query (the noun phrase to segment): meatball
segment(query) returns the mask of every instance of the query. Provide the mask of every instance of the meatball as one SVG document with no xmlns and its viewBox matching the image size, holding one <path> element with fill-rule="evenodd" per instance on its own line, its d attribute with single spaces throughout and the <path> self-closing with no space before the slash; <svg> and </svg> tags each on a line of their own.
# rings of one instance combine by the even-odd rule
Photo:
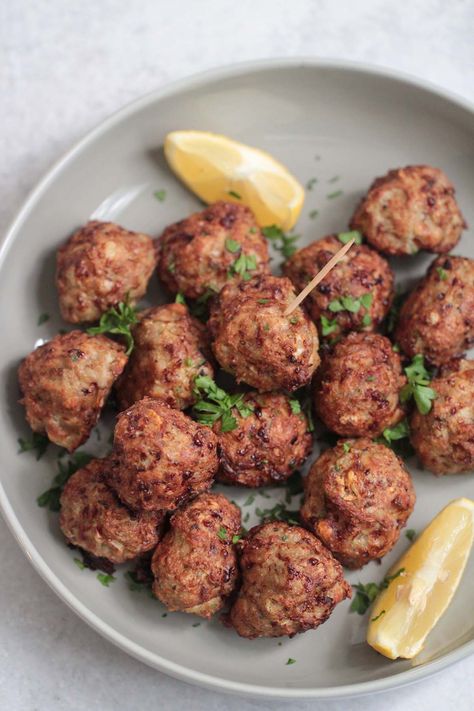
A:
<svg viewBox="0 0 474 711">
<path fill-rule="evenodd" d="M 437 394 L 427 415 L 423 415 L 416 410 L 412 414 L 410 423 L 411 435 L 411 442 L 423 467 L 438 475 L 474 471 L 474 360 L 457 359 L 450 362 L 441 369 L 440 373 L 430 384 Z"/>
<path fill-rule="evenodd" d="M 63 319 L 71 323 L 92 322 L 98 320 L 103 313 L 127 298 L 132 305 L 145 294 L 148 283 L 156 264 L 156 251 L 152 239 L 144 234 L 131 232 L 113 223 L 91 221 L 81 228 L 58 250 L 57 257 L 56 283 L 59 294 L 60 309 Z"/>
<path fill-rule="evenodd" d="M 305 480 L 305 495 L 300 514 L 303 522 L 322 542 L 342 564 L 350 568 L 358 568 L 373 560 L 381 558 L 393 548 L 414 507 L 415 493 L 410 475 L 400 458 L 389 448 L 365 438 L 341 441 L 333 448 L 326 450 L 315 462 Z"/>
<path fill-rule="evenodd" d="M 229 613 L 228 622 L 240 636 L 248 638 L 290 636 L 317 627 L 328 619 L 334 608 L 339 602 L 351 596 L 351 587 L 344 579 L 341 566 L 313 534 L 298 526 L 291 526 L 283 522 L 270 522 L 253 528 L 243 542 L 241 561 L 242 587 Z"/>
<path fill-rule="evenodd" d="M 144 510 L 173 510 L 190 498 L 210 488 L 218 466 L 216 437 L 210 428 L 198 424 L 178 410 L 172 409 L 161 401 L 146 397 L 119 414 L 115 428 L 111 470 L 109 474 L 109 483 L 115 489 L 121 500 L 133 509 Z"/>
<path fill-rule="evenodd" d="M 387 261 L 375 251 L 365 245 L 354 244 L 351 249 L 310 294 L 306 298 L 305 307 L 318 328 L 320 336 L 333 338 L 352 330 L 374 331 L 386 315 L 390 307 L 393 296 L 394 275 Z M 342 246 L 336 234 L 321 239 L 298 251 L 285 263 L 283 269 L 284 273 L 292 282 L 298 292 L 317 274 Z"/>
<path fill-rule="evenodd" d="M 191 317 L 186 307 L 180 304 L 168 304 L 163 306 L 151 308 L 141 312 L 138 323 L 132 330 L 135 346 L 127 367 L 117 386 L 118 399 L 122 410 L 146 396 L 161 399 L 174 408 L 185 409 L 192 405 L 196 400 L 193 390 L 194 382 L 197 375 L 205 375 L 213 377 L 214 371 L 208 359 L 210 355 L 210 347 L 205 326 L 195 318 Z"/>
<path fill-rule="evenodd" d="M 121 502 L 107 483 L 108 461 L 96 459 L 72 475 L 67 482 L 61 495 L 60 527 L 70 543 L 81 548 L 94 556 L 107 559 L 116 565 L 139 556 L 155 547 L 158 543 L 163 515 L 159 512 L 132 512 Z"/>
<path fill-rule="evenodd" d="M 426 276 L 409 296 L 401 308 L 395 335 L 396 340 L 405 354 L 411 357 L 417 354 L 423 354 L 430 363 L 437 366 L 447 362 L 453 357 L 461 355 L 474 341 L 474 260 L 462 257 L 447 256 L 436 258 L 431 265 Z"/>
<path fill-rule="evenodd" d="M 195 299 L 203 296 L 210 291 L 218 293 L 230 278 L 239 271 L 231 266 L 241 257 L 249 258 L 246 271 L 253 275 L 269 272 L 268 244 L 258 227 L 250 208 L 230 202 L 220 201 L 167 228 L 159 240 L 158 276 L 163 283 L 172 293 L 181 292 L 187 297 Z"/>
<path fill-rule="evenodd" d="M 127 361 L 123 347 L 103 335 L 91 336 L 77 330 L 56 337 L 36 349 L 22 361 L 18 373 L 20 389 L 23 396 L 20 401 L 25 407 L 27 421 L 34 432 L 45 433 L 52 442 L 72 452 L 86 440 L 99 417 L 101 410 L 114 382 L 121 373 Z"/>
<path fill-rule="evenodd" d="M 247 393 L 242 402 L 253 411 L 248 416 L 242 417 L 235 407 L 232 413 L 236 420 L 237 428 L 223 433 L 220 419 L 215 423 L 214 430 L 218 438 L 219 469 L 217 477 L 221 482 L 250 487 L 258 487 L 285 480 L 302 464 L 311 451 L 312 445 L 312 438 L 308 431 L 308 424 L 305 416 L 301 411 L 292 412 L 299 409 L 299 401 L 291 401 L 283 395 L 274 393 Z"/>
<path fill-rule="evenodd" d="M 287 279 L 263 274 L 246 282 L 234 282 L 226 285 L 212 306 L 209 324 L 213 341 L 212 347 L 217 360 L 224 369 L 234 375 L 238 381 L 243 381 L 260 391 L 282 390 L 293 391 L 307 384 L 319 363 L 317 330 L 305 312 L 299 306 L 288 316 L 283 315 L 285 310 L 295 296 L 291 282 Z"/>
<path fill-rule="evenodd" d="M 238 568 L 233 539 L 240 531 L 240 510 L 221 494 L 211 493 L 204 493 L 177 511 L 171 518 L 171 527 L 157 547 L 152 560 L 152 571 L 155 577 L 153 591 L 157 598 L 170 610 L 196 614 L 204 618 L 209 618 L 224 606 L 225 600 L 233 591 L 237 582 Z"/>
<path fill-rule="evenodd" d="M 455 190 L 448 178 L 441 170 L 430 166 L 420 165 L 391 170 L 384 176 L 376 179 L 356 209 L 350 223 L 351 228 L 360 230 L 374 247 L 387 254 L 394 255 L 402 255 L 413 254 L 422 249 L 437 253 L 446 253 L 456 245 L 466 224 L 454 196 Z"/>
<path fill-rule="evenodd" d="M 376 437 L 382 434 L 383 430 L 396 424 L 403 418 L 404 412 L 399 402 L 399 392 L 406 383 L 406 377 L 403 375 L 400 356 L 394 351 L 388 338 L 378 334 L 352 332 L 336 344 L 332 351 L 326 353 L 316 377 L 314 401 L 316 412 L 327 427 L 340 435 L 361 437 L 365 436 Z"/>
</svg>

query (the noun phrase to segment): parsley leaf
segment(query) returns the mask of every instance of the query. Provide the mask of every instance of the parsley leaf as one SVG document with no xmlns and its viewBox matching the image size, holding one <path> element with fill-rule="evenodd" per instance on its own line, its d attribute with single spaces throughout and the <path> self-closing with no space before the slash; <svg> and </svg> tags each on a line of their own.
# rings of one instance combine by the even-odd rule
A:
<svg viewBox="0 0 474 711">
<path fill-rule="evenodd" d="M 234 544 L 234 545 L 239 542 L 242 538 L 242 534 L 234 534 L 232 538 L 232 544 Z"/>
<path fill-rule="evenodd" d="M 341 190 L 337 190 L 326 195 L 327 199 L 333 199 L 343 195 L 343 191 Z"/>
<path fill-rule="evenodd" d="M 298 399 L 294 398 L 290 398 L 289 401 L 290 406 L 292 414 L 299 414 L 302 412 L 301 405 Z"/>
<path fill-rule="evenodd" d="M 225 241 L 225 246 L 226 250 L 232 253 L 235 253 L 239 251 L 241 247 L 240 243 L 233 239 L 229 238 L 228 237 Z"/>
<path fill-rule="evenodd" d="M 373 300 L 373 295 L 369 292 L 368 292 L 357 298 L 347 295 L 341 297 L 333 300 L 328 304 L 328 308 L 331 312 L 336 313 L 344 310 L 353 313 L 358 313 L 361 307 L 369 309 Z"/>
<path fill-rule="evenodd" d="M 47 313 L 43 313 L 38 317 L 37 324 L 39 326 L 46 322 L 50 319 L 50 315 Z"/>
<path fill-rule="evenodd" d="M 331 320 L 326 317 L 322 314 L 321 319 L 322 335 L 325 336 L 329 335 L 338 329 L 338 324 L 336 319 Z"/>
<path fill-rule="evenodd" d="M 235 407 L 241 417 L 248 417 L 253 411 L 253 406 L 248 403 L 244 402 L 244 393 L 239 393 L 230 395 L 224 390 L 218 387 L 214 380 L 209 376 L 198 376 L 195 379 L 194 389 L 196 396 L 200 398 L 195 404 L 193 408 L 193 412 L 198 422 L 211 427 L 220 418 L 222 432 L 227 432 L 236 429 L 237 425 L 237 421 L 231 412 Z"/>
<path fill-rule="evenodd" d="M 80 570 L 83 570 L 87 568 L 87 566 L 83 561 L 78 558 L 74 558 L 73 561 Z"/>
<path fill-rule="evenodd" d="M 345 442 L 343 444 L 343 449 L 345 453 L 349 453 L 351 449 L 349 443 Z"/>
<path fill-rule="evenodd" d="M 411 364 L 404 369 L 408 382 L 402 389 L 400 393 L 400 401 L 404 403 L 413 398 L 418 409 L 421 414 L 426 414 L 431 410 L 432 402 L 436 397 L 436 393 L 429 385 L 431 379 L 431 375 L 424 365 L 424 355 L 418 354 L 413 357 Z"/>
<path fill-rule="evenodd" d="M 415 529 L 407 529 L 407 531 L 405 533 L 406 538 L 411 542 L 413 541 L 416 536 L 416 533 Z"/>
<path fill-rule="evenodd" d="M 385 428 L 380 439 L 383 439 L 385 444 L 386 442 L 390 447 L 392 442 L 400 440 L 409 436 L 410 432 L 409 424 L 406 418 L 393 427 Z"/>
<path fill-rule="evenodd" d="M 447 280 L 448 276 L 448 275 L 447 271 L 443 268 L 438 266 L 437 268 L 436 266 L 436 272 L 437 272 L 440 279 L 440 280 L 445 281 Z"/>
<path fill-rule="evenodd" d="M 319 210 L 315 209 L 314 209 L 310 211 L 309 215 L 310 219 L 315 219 L 319 214 Z"/>
<path fill-rule="evenodd" d="M 382 616 L 386 614 L 386 610 L 384 609 L 375 617 L 371 618 L 371 621 L 374 622 L 381 618 Z"/>
<path fill-rule="evenodd" d="M 386 319 L 386 332 L 390 334 L 394 331 L 398 320 L 399 313 L 404 301 L 407 297 L 407 293 L 403 292 L 397 291 L 394 298 Z"/>
<path fill-rule="evenodd" d="M 165 200 L 166 196 L 166 190 L 162 189 L 157 191 L 156 191 L 153 193 L 155 198 L 159 201 L 162 202 Z"/>
<path fill-rule="evenodd" d="M 229 278 L 236 275 L 241 277 L 245 281 L 251 280 L 252 275 L 248 272 L 256 270 L 257 265 L 256 255 L 247 255 L 241 253 L 234 262 L 230 266 L 228 273 Z"/>
<path fill-rule="evenodd" d="M 242 196 L 240 194 L 233 190 L 228 190 L 230 191 L 227 191 L 229 196 L 231 196 L 239 200 L 243 199 L 242 198 Z"/>
<path fill-rule="evenodd" d="M 287 235 L 281 228 L 276 225 L 271 225 L 266 227 L 262 228 L 262 234 L 268 239 L 272 241 L 276 250 L 280 252 L 285 259 L 287 259 L 293 255 L 296 251 L 296 247 L 294 243 L 299 239 L 300 235 L 295 234 Z"/>
<path fill-rule="evenodd" d="M 47 507 L 50 511 L 57 512 L 60 510 L 60 498 L 63 488 L 70 477 L 78 470 L 86 466 L 94 457 L 88 453 L 83 451 L 76 451 L 74 454 L 70 455 L 69 460 L 65 461 L 61 458 L 58 458 L 58 473 L 54 478 L 51 487 L 40 495 L 37 499 L 38 506 L 43 507 Z"/>
<path fill-rule="evenodd" d="M 225 527 L 221 526 L 219 529 L 218 533 L 218 537 L 222 540 L 227 540 L 228 536 L 228 535 L 227 531 Z"/>
<path fill-rule="evenodd" d="M 299 510 L 289 510 L 284 502 L 278 502 L 271 508 L 260 509 L 258 506 L 255 511 L 256 515 L 261 519 L 261 522 L 270 521 L 284 521 L 291 525 L 299 525 L 298 515 L 299 517 Z"/>
<path fill-rule="evenodd" d="M 180 292 L 179 291 L 176 295 L 175 299 L 175 303 L 183 305 L 186 305 L 186 301 L 184 295 Z"/>
<path fill-rule="evenodd" d="M 19 446 L 18 453 L 23 453 L 29 451 L 34 451 L 36 454 L 36 460 L 39 461 L 46 451 L 49 445 L 49 440 L 46 435 L 39 433 L 33 432 L 31 438 L 29 439 L 18 438 L 18 444 Z"/>
<path fill-rule="evenodd" d="M 130 355 L 134 346 L 134 341 L 130 328 L 138 322 L 137 313 L 136 309 L 130 304 L 127 296 L 126 302 L 120 302 L 116 307 L 112 307 L 102 315 L 98 325 L 87 329 L 87 333 L 91 335 L 105 334 L 107 333 L 124 336 L 126 344 L 126 355 Z"/>
<path fill-rule="evenodd" d="M 317 183 L 318 182 L 317 178 L 313 177 L 314 178 L 309 179 L 306 184 L 306 189 L 310 191 L 311 190 L 312 190 Z"/>
<path fill-rule="evenodd" d="M 372 582 L 365 584 L 359 583 L 352 586 L 356 592 L 356 594 L 350 606 L 350 612 L 355 612 L 360 615 L 365 614 L 377 596 L 382 590 L 387 588 L 392 581 L 404 573 L 405 568 L 401 568 L 393 574 L 384 578 L 381 583 L 376 583 Z"/>
<path fill-rule="evenodd" d="M 105 587 L 109 587 L 111 583 L 115 581 L 116 579 L 113 575 L 102 573 L 97 573 L 97 578 L 101 584 Z"/>
<path fill-rule="evenodd" d="M 296 663 L 296 660 L 292 658 L 288 658 L 287 663 L 286 661 L 286 665 L 292 665 Z"/>
<path fill-rule="evenodd" d="M 338 238 L 343 244 L 347 244 L 351 239 L 354 239 L 356 245 L 362 244 L 363 238 L 361 233 L 356 230 L 345 232 L 337 234 Z"/>
</svg>

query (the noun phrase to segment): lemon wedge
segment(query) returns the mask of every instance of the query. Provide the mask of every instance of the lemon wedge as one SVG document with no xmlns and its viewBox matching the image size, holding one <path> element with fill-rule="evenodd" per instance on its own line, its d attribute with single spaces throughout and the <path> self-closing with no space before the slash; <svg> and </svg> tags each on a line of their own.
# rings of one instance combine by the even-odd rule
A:
<svg viewBox="0 0 474 711">
<path fill-rule="evenodd" d="M 166 137 L 164 145 L 165 156 L 171 168 L 186 185 L 192 191 L 206 203 L 212 203 L 218 200 L 229 200 L 246 205 L 252 210 L 259 225 L 264 226 L 275 224 L 284 230 L 289 230 L 294 226 L 300 214 L 304 199 L 304 189 L 285 167 L 266 152 L 246 145 L 221 135 L 203 131 L 182 130 L 169 133 Z"/>
<path fill-rule="evenodd" d="M 473 543 L 474 533 L 474 501 L 461 497 L 449 503 L 430 523 L 408 550 L 392 568 L 388 575 L 403 570 L 376 599 L 371 614 L 371 621 L 368 628 L 367 641 L 374 649 L 390 659 L 403 658 L 411 659 L 421 651 L 426 638 L 450 603 L 461 579 Z"/>
</svg>

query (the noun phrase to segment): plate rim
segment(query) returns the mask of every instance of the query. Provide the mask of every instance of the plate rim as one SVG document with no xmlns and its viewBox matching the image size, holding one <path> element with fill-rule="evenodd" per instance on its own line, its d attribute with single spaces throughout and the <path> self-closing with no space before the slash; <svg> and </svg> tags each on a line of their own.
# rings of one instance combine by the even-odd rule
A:
<svg viewBox="0 0 474 711">
<path fill-rule="evenodd" d="M 340 699 L 382 692 L 408 685 L 429 677 L 474 653 L 474 640 L 468 641 L 438 659 L 399 673 L 372 680 L 339 686 L 321 687 L 312 689 L 293 687 L 284 688 L 234 681 L 196 671 L 148 651 L 116 630 L 83 604 L 50 568 L 26 534 L 0 482 L 0 510 L 6 523 L 20 547 L 34 568 L 57 596 L 85 622 L 103 637 L 126 653 L 150 666 L 179 680 L 217 691 L 245 696 L 275 699 Z M 474 103 L 429 81 L 392 68 L 360 62 L 304 56 L 252 60 L 215 67 L 175 80 L 132 101 L 115 111 L 80 138 L 55 161 L 28 194 L 7 227 L 0 248 L 0 270 L 12 243 L 29 215 L 55 178 L 90 144 L 118 123 L 150 104 L 167 97 L 222 79 L 227 79 L 251 72 L 292 68 L 335 69 L 395 81 L 443 99 L 468 113 L 474 118 Z"/>
</svg>

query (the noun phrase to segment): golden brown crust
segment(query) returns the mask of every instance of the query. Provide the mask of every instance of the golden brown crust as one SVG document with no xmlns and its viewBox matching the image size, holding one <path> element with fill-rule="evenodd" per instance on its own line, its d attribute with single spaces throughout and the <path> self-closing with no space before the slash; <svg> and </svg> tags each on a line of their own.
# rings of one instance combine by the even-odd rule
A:
<svg viewBox="0 0 474 711">
<path fill-rule="evenodd" d="M 442 365 L 452 358 L 460 355 L 474 343 L 474 259 L 449 255 L 435 259 L 431 265 L 425 278 L 421 280 L 402 306 L 394 337 L 404 353 L 411 357 L 417 354 L 423 354 L 429 362 L 435 365 Z"/>
<path fill-rule="evenodd" d="M 352 568 L 359 568 L 372 560 L 381 558 L 393 548 L 415 504 L 415 493 L 410 475 L 402 461 L 385 445 L 375 443 L 366 438 L 339 441 L 335 448 L 327 449 L 315 462 L 305 480 L 305 497 L 300 513 L 302 520 L 343 565 Z"/>
<path fill-rule="evenodd" d="M 60 526 L 69 543 L 79 547 L 96 557 L 105 558 L 116 565 L 141 555 L 155 547 L 158 543 L 163 516 L 160 512 L 132 512 L 121 502 L 106 482 L 108 466 L 108 461 L 95 459 L 72 475 L 66 484 L 61 496 Z"/>
<path fill-rule="evenodd" d="M 436 397 L 428 414 L 424 415 L 414 410 L 410 423 L 411 435 L 411 442 L 423 467 L 439 475 L 473 471 L 474 467 L 474 360 L 456 359 L 444 366 L 437 378 L 433 379 L 430 385 L 436 391 Z"/>
<path fill-rule="evenodd" d="M 210 488 L 217 469 L 217 439 L 210 428 L 198 424 L 178 410 L 172 409 L 163 402 L 148 397 L 139 401 L 118 416 L 114 434 L 114 444 L 111 458 L 112 464 L 109 476 L 109 482 L 124 503 L 136 510 L 173 510 L 190 498 Z"/>
<path fill-rule="evenodd" d="M 113 384 L 122 371 L 127 361 L 123 347 L 102 335 L 91 336 L 79 331 L 72 331 L 64 335 L 59 335 L 36 349 L 22 361 L 18 371 L 19 385 L 23 396 L 20 402 L 25 406 L 27 420 L 34 432 L 45 433 L 52 442 L 72 452 L 86 440 L 97 421 L 103 406 Z"/>
<path fill-rule="evenodd" d="M 196 399 L 193 389 L 196 376 L 203 375 L 213 377 L 214 371 L 209 359 L 210 355 L 209 338 L 205 326 L 190 315 L 186 306 L 179 304 L 168 304 L 148 309 L 140 313 L 139 323 L 132 329 L 135 346 L 126 368 L 117 385 L 117 395 L 122 410 L 148 395 L 162 400 L 172 407 L 179 409 L 185 409 L 192 405 Z"/>
<path fill-rule="evenodd" d="M 221 494 L 207 493 L 200 495 L 191 502 L 177 511 L 171 518 L 171 527 L 155 551 L 152 561 L 152 570 L 155 577 L 153 591 L 157 598 L 171 611 L 181 611 L 209 618 L 223 607 L 226 599 L 234 590 L 238 576 L 238 568 L 235 550 L 232 539 L 240 531 L 240 510 Z"/>
<path fill-rule="evenodd" d="M 256 256 L 256 267 L 252 274 L 269 272 L 268 244 L 257 225 L 250 208 L 230 202 L 219 201 L 179 222 L 168 227 L 159 240 L 158 277 L 172 293 L 181 292 L 187 297 L 195 299 L 203 295 L 210 290 L 217 293 L 228 281 L 230 268 L 240 254 Z M 230 239 L 240 244 L 240 250 L 231 251 L 226 246 L 226 241 Z"/>
<path fill-rule="evenodd" d="M 228 616 L 228 624 L 233 627 L 240 636 L 248 638 L 290 636 L 317 627 L 328 619 L 334 608 L 339 602 L 351 596 L 351 587 L 344 579 L 341 566 L 313 534 L 298 526 L 291 526 L 283 522 L 271 522 L 253 528 L 242 543 L 242 554 L 240 562 L 242 578 L 242 586 Z"/>
<path fill-rule="evenodd" d="M 312 436 L 307 432 L 308 424 L 304 413 L 293 414 L 288 397 L 275 393 L 248 393 L 243 401 L 253 409 L 253 413 L 243 418 L 234 407 L 233 414 L 237 422 L 237 428 L 227 432 L 221 432 L 221 420 L 217 421 L 213 428 L 218 438 L 219 468 L 217 477 L 221 482 L 250 487 L 258 487 L 285 480 L 302 464 L 311 451 L 312 445 Z"/>
<path fill-rule="evenodd" d="M 445 253 L 451 250 L 459 241 L 465 222 L 454 196 L 454 187 L 445 174 L 439 169 L 424 165 L 417 165 L 392 170 L 372 183 L 367 194 L 361 201 L 352 217 L 350 225 L 352 229 L 360 230 L 374 247 L 385 253 L 393 255 L 402 255 L 413 254 L 422 249 L 438 253 Z"/>
<path fill-rule="evenodd" d="M 386 315 L 390 307 L 393 297 L 394 276 L 389 264 L 382 256 L 367 246 L 354 244 L 349 252 L 305 299 L 305 307 L 318 328 L 320 337 L 332 339 L 349 331 L 356 330 L 369 332 L 374 331 Z M 283 272 L 292 282 L 297 292 L 301 291 L 343 245 L 336 235 L 330 235 L 314 242 L 296 252 L 283 266 Z M 369 293 L 373 299 L 368 309 L 362 305 L 356 313 L 345 310 L 334 312 L 329 309 L 329 303 L 347 296 L 357 299 Z M 336 327 L 326 336 L 322 335 L 321 317 L 325 317 Z"/>
<path fill-rule="evenodd" d="M 326 354 L 316 376 L 314 400 L 316 412 L 329 429 L 343 436 L 366 436 L 375 437 L 381 435 L 385 428 L 393 426 L 403 418 L 404 412 L 399 402 L 399 392 L 406 382 L 406 378 L 402 372 L 400 356 L 393 350 L 391 342 L 385 337 L 378 334 L 353 333 L 349 334 L 335 345 L 334 349 Z"/>
<path fill-rule="evenodd" d="M 103 313 L 127 298 L 133 306 L 145 293 L 156 263 L 156 251 L 152 239 L 147 235 L 129 231 L 113 223 L 95 221 L 91 221 L 77 231 L 57 252 L 56 283 L 59 295 L 59 301 L 62 318 L 71 323 L 92 322 L 98 320 Z"/>
<path fill-rule="evenodd" d="M 234 282 L 225 286 L 212 306 L 209 326 L 213 340 L 213 351 L 221 366 L 236 377 L 237 381 L 243 381 L 260 391 L 283 390 L 291 392 L 308 383 L 319 363 L 317 330 L 305 312 L 299 307 L 288 316 L 284 316 L 285 309 L 295 297 L 292 285 L 288 279 L 263 274 L 248 281 Z"/>
</svg>

